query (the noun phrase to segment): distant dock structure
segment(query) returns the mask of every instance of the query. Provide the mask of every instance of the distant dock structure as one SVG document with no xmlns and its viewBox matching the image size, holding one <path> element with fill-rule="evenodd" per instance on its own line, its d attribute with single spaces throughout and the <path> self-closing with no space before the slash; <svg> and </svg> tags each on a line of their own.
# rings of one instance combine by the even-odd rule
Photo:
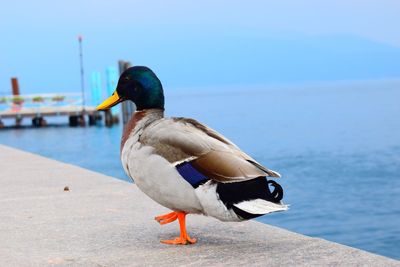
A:
<svg viewBox="0 0 400 267">
<path fill-rule="evenodd" d="M 122 103 L 121 109 L 114 107 L 109 110 L 101 112 L 96 110 L 96 106 L 101 103 L 103 99 L 112 94 L 117 86 L 119 75 L 121 73 L 132 65 L 129 61 L 119 60 L 117 68 L 111 66 L 105 69 L 105 78 L 106 92 L 103 92 L 103 83 L 101 77 L 101 72 L 95 71 L 92 72 L 90 86 L 90 96 L 88 100 L 85 99 L 83 70 L 81 42 L 81 37 L 79 37 L 80 45 L 81 79 L 81 92 L 70 93 L 37 94 L 27 95 L 21 94 L 17 77 L 11 78 L 11 95 L 0 94 L 0 129 L 6 126 L 4 122 L 7 120 L 14 120 L 15 124 L 12 126 L 19 127 L 26 125 L 26 120 L 30 119 L 33 127 L 43 127 L 48 124 L 46 118 L 53 117 L 68 117 L 68 123 L 71 127 L 99 125 L 104 120 L 104 125 L 109 127 L 119 122 L 121 117 L 124 126 L 129 119 L 135 110 L 134 104 L 130 102 L 126 102 Z"/>
<path fill-rule="evenodd" d="M 11 78 L 12 95 L 6 95 L 0 96 L 0 128 L 4 128 L 6 119 L 13 119 L 15 122 L 14 126 L 19 127 L 23 125 L 23 121 L 27 118 L 31 119 L 32 126 L 37 127 L 42 127 L 47 125 L 46 117 L 56 117 L 67 116 L 69 125 L 73 127 L 80 126 L 85 126 L 88 120 L 88 125 L 94 125 L 103 118 L 94 106 L 84 105 L 83 95 L 80 93 L 67 93 L 45 94 L 21 95 L 18 80 L 16 77 Z"/>
<path fill-rule="evenodd" d="M 23 119 L 29 118 L 32 122 L 32 126 L 37 127 L 42 127 L 47 125 L 46 117 L 54 117 L 67 116 L 69 120 L 68 121 L 70 126 L 85 126 L 87 120 L 89 125 L 94 125 L 102 118 L 100 114 L 94 106 L 82 106 L 81 93 L 59 93 L 57 94 L 18 95 L 4 96 L 0 96 L 0 128 L 5 127 L 4 120 L 7 119 L 15 119 L 15 126 L 22 126 Z"/>
</svg>

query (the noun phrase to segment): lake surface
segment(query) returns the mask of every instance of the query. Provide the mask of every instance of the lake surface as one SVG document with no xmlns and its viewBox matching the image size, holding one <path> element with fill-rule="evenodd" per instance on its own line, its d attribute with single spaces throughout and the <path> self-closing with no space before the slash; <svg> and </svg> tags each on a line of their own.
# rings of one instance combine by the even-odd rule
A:
<svg viewBox="0 0 400 267">
<path fill-rule="evenodd" d="M 247 89 L 238 87 L 229 90 L 225 88 L 166 92 L 166 112 L 168 116 L 182 116 L 195 118 L 222 133 L 262 164 L 281 173 L 283 177 L 278 181 L 285 190 L 284 202 L 291 204 L 289 211 L 260 217 L 260 221 L 311 236 L 319 237 L 394 258 L 400 260 L 400 81 L 385 82 L 316 84 L 306 86 L 254 87 Z M 38 129 L 0 129 L 0 143 L 36 153 L 65 162 L 74 164 L 122 179 L 129 180 L 123 172 L 119 157 L 121 126 L 110 128 L 103 127 L 73 128 L 60 126 Z"/>
</svg>

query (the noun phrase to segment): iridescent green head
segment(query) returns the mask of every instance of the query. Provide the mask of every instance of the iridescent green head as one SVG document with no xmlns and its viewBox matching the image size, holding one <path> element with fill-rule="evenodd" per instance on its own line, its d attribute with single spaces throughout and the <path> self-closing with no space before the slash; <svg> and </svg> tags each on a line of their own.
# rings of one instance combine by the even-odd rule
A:
<svg viewBox="0 0 400 267">
<path fill-rule="evenodd" d="M 147 67 L 141 66 L 137 66 L 129 68 L 123 72 L 119 79 L 117 87 L 112 96 L 107 99 L 97 107 L 97 110 L 106 110 L 125 100 L 130 100 L 134 102 L 138 110 L 150 109 L 153 108 L 164 109 L 164 98 L 162 85 L 160 81 L 153 71 Z"/>
</svg>

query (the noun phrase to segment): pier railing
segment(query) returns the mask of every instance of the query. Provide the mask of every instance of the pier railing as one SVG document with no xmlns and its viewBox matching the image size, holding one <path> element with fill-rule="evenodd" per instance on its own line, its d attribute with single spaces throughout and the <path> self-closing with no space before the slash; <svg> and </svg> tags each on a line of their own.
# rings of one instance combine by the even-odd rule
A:
<svg viewBox="0 0 400 267">
<path fill-rule="evenodd" d="M 27 117 L 32 118 L 32 123 L 36 126 L 43 126 L 45 123 L 44 117 L 55 116 L 69 116 L 71 126 L 75 126 L 75 124 L 83 125 L 85 120 L 84 117 L 85 115 L 89 116 L 89 122 L 95 120 L 94 118 L 97 113 L 96 112 L 95 106 L 83 105 L 82 96 L 80 93 L 58 93 L 54 94 L 42 94 L 22 95 L 0 96 L 0 125 L 2 119 L 10 118 L 14 118 L 16 122 L 16 125 L 20 125 L 23 118 Z"/>
<path fill-rule="evenodd" d="M 42 94 L 20 95 L 0 96 L 0 111 L 17 112 L 25 108 L 32 108 L 39 109 L 45 107 L 59 107 L 63 106 L 74 107 L 82 107 L 82 98 L 80 93 L 59 93 L 55 94 Z"/>
</svg>

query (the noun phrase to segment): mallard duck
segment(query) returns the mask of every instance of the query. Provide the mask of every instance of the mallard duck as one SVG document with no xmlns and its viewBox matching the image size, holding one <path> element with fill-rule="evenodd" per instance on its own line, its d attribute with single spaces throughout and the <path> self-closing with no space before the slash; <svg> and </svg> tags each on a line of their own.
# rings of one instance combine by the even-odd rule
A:
<svg viewBox="0 0 400 267">
<path fill-rule="evenodd" d="M 197 240 L 189 236 L 186 230 L 185 219 L 187 214 L 201 214 L 213 217 L 223 221 L 241 221 L 251 219 L 268 213 L 287 210 L 287 205 L 282 204 L 283 191 L 281 186 L 268 178 L 273 177 L 279 178 L 280 174 L 263 166 L 241 150 L 232 142 L 217 132 L 203 124 L 193 119 L 177 117 L 168 118 L 164 117 L 164 97 L 162 83 L 151 69 L 141 66 L 135 66 L 124 71 L 120 77 L 115 91 L 111 96 L 98 106 L 96 110 L 106 110 L 123 101 L 130 100 L 136 104 L 136 110 L 129 122 L 125 125 L 122 137 L 120 151 L 122 165 L 127 175 L 133 179 L 138 188 L 155 201 L 173 211 L 154 218 L 162 225 L 178 220 L 180 225 L 180 236 L 171 240 L 160 240 L 166 244 L 194 244 Z"/>
</svg>

